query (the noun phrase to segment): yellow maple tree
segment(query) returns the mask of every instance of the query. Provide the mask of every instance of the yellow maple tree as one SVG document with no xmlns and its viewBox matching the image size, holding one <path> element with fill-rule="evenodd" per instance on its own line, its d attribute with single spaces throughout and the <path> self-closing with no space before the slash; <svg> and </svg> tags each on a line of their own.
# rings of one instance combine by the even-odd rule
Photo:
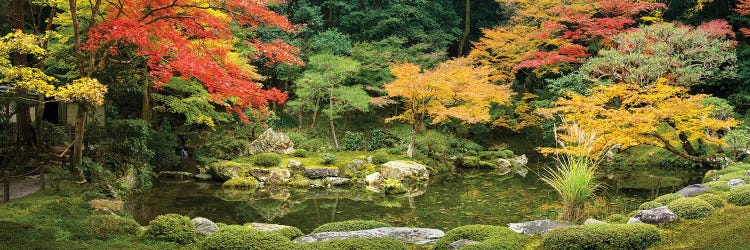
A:
<svg viewBox="0 0 750 250">
<path fill-rule="evenodd" d="M 469 124 L 484 122 L 489 122 L 491 118 L 489 112 L 492 104 L 504 104 L 508 102 L 511 96 L 512 92 L 507 85 L 493 85 L 491 79 L 493 68 L 473 65 L 469 59 L 463 58 L 457 58 L 443 63 L 431 70 L 422 70 L 419 66 L 408 63 L 392 66 L 391 73 L 397 78 L 392 82 L 383 86 L 390 97 L 401 97 L 404 110 L 402 114 L 386 119 L 386 122 L 397 120 L 408 122 L 412 125 L 413 131 L 407 154 L 412 157 L 416 135 L 424 125 L 425 119 L 430 117 L 433 124 L 438 124 L 451 120 L 457 120 Z"/>
</svg>

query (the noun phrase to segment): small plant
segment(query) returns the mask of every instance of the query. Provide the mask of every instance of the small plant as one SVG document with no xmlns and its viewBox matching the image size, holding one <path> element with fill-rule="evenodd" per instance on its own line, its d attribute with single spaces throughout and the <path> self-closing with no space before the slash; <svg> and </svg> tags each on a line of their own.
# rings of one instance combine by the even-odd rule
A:
<svg viewBox="0 0 750 250">
<path fill-rule="evenodd" d="M 262 154 L 258 154 L 253 157 L 254 161 L 254 164 L 259 166 L 270 167 L 278 166 L 281 162 L 281 157 L 279 154 L 273 153 L 260 153 Z"/>
<path fill-rule="evenodd" d="M 334 154 L 326 153 L 322 153 L 319 155 L 322 160 L 323 160 L 323 164 L 329 165 L 334 163 L 337 159 L 337 156 Z"/>
<path fill-rule="evenodd" d="M 294 157 L 305 158 L 309 156 L 309 151 L 308 151 L 304 149 L 296 149 L 292 154 Z"/>
<path fill-rule="evenodd" d="M 158 216 L 148 224 L 149 226 L 144 235 L 145 238 L 154 240 L 176 242 L 176 243 L 185 244 L 196 242 L 196 227 L 189 217 L 176 214 L 167 214 Z"/>
<path fill-rule="evenodd" d="M 727 202 L 738 206 L 745 206 L 750 205 L 750 185 L 742 185 L 737 187 L 736 187 L 730 191 L 727 197 Z"/>
<path fill-rule="evenodd" d="M 401 180 L 397 179 L 385 179 L 382 184 L 383 189 L 386 194 L 395 194 L 406 193 L 407 191 L 403 184 L 402 184 Z"/>
<path fill-rule="evenodd" d="M 675 200 L 668 204 L 668 208 L 676 214 L 679 218 L 684 219 L 690 219 L 701 218 L 709 215 L 713 213 L 715 209 L 712 205 L 705 201 L 699 198 L 695 197 L 687 197 Z"/>
<path fill-rule="evenodd" d="M 250 176 L 251 177 L 236 177 L 226 181 L 222 184 L 222 188 L 244 189 L 254 189 L 258 187 L 259 186 L 259 182 L 254 177 Z"/>
</svg>

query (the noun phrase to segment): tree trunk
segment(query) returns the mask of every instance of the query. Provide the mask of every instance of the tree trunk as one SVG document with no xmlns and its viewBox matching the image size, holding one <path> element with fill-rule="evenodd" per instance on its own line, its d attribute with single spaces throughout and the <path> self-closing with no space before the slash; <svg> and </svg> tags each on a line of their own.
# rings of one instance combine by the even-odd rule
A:
<svg viewBox="0 0 750 250">
<path fill-rule="evenodd" d="M 71 165 L 76 167 L 82 163 L 83 151 L 84 150 L 83 143 L 88 114 L 91 108 L 87 105 L 82 103 L 78 103 L 78 114 L 76 123 L 75 127 L 74 150 Z M 83 176 L 83 172 L 79 170 L 79 182 L 86 182 L 85 176 Z"/>
<path fill-rule="evenodd" d="M 44 96 L 43 95 L 39 95 L 37 105 L 36 105 L 34 117 L 35 117 L 35 128 L 34 132 L 35 132 L 36 145 L 41 147 L 44 143 L 43 115 L 45 108 Z"/>
<path fill-rule="evenodd" d="M 334 147 L 335 151 L 339 151 L 339 146 L 336 135 L 335 129 L 333 116 L 334 104 L 333 100 L 334 100 L 333 92 L 333 88 L 330 89 L 329 98 L 329 116 L 330 128 L 332 136 L 334 143 Z"/>
<path fill-rule="evenodd" d="M 15 107 L 16 111 L 17 141 L 22 158 L 25 154 L 34 150 L 35 146 L 34 133 L 32 132 L 31 119 L 28 102 L 24 100 L 18 100 Z M 24 30 L 24 21 L 25 17 L 24 6 L 24 0 L 13 0 L 12 5 L 13 12 L 12 15 L 12 29 Z M 26 55 L 19 53 L 13 53 L 13 66 L 24 66 L 27 64 Z M 27 97 L 27 93 L 24 91 L 18 91 L 17 94 L 23 98 Z"/>
<path fill-rule="evenodd" d="M 412 125 L 412 129 L 413 128 L 411 137 L 410 142 L 408 145 L 407 152 L 407 157 L 409 158 L 413 158 L 413 155 L 416 138 L 416 135 L 418 131 L 416 123 L 413 123 Z"/>
<path fill-rule="evenodd" d="M 153 103 L 151 95 L 151 91 L 150 82 L 149 84 L 147 80 L 143 87 L 142 92 L 142 105 L 141 118 L 147 122 L 152 123 L 154 118 L 153 109 Z"/>
<path fill-rule="evenodd" d="M 73 24 L 74 40 L 76 56 L 76 62 L 79 73 L 79 77 L 83 77 L 86 76 L 83 63 L 80 34 L 80 27 L 79 20 L 77 14 L 77 0 L 69 0 L 69 4 L 72 23 Z"/>
<path fill-rule="evenodd" d="M 471 13 L 470 6 L 470 0 L 466 0 L 465 3 L 465 18 L 464 23 L 465 21 L 464 29 L 463 33 L 460 39 L 458 48 L 458 52 L 457 56 L 459 57 L 463 56 L 464 52 L 464 47 L 467 39 L 470 32 L 470 17 Z"/>
<path fill-rule="evenodd" d="M 679 138 L 681 143 L 682 148 L 690 155 L 695 156 L 700 156 L 699 154 L 692 145 L 688 139 L 687 135 L 683 132 L 680 132 L 678 135 Z"/>
</svg>

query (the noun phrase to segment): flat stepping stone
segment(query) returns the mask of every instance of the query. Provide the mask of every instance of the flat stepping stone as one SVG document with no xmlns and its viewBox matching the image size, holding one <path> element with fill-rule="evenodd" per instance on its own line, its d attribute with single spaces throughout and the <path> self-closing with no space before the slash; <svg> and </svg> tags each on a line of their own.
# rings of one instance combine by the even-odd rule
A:
<svg viewBox="0 0 750 250">
<path fill-rule="evenodd" d="M 340 239 L 359 238 L 394 238 L 408 244 L 416 244 L 420 245 L 425 244 L 432 244 L 445 235 L 445 234 L 442 230 L 426 228 L 391 227 L 383 227 L 374 229 L 343 232 L 325 232 L 306 235 L 294 239 L 294 242 L 301 243 L 307 243 L 321 241 L 327 241 Z"/>
</svg>

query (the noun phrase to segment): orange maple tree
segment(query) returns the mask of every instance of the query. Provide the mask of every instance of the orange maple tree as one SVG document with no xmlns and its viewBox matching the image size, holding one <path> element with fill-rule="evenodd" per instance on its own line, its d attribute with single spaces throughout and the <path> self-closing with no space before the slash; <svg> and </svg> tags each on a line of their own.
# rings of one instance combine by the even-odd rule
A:
<svg viewBox="0 0 750 250">
<path fill-rule="evenodd" d="M 735 8 L 735 10 L 739 15 L 744 16 L 750 16 L 750 0 L 739 0 Z M 748 28 L 742 27 L 744 28 L 740 28 L 740 30 L 746 37 L 750 37 L 750 29 Z"/>
</svg>

